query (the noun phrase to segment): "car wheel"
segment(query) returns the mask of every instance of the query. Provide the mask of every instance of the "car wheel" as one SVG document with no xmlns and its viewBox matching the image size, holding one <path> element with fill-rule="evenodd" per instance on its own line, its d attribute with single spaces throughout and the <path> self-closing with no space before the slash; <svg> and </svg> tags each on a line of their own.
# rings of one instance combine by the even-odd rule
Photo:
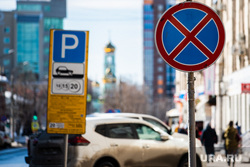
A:
<svg viewBox="0 0 250 167">
<path fill-rule="evenodd" d="M 61 71 L 60 73 L 58 70 L 57 75 L 61 75 Z"/>
<path fill-rule="evenodd" d="M 188 167 L 188 156 L 184 156 L 181 160 L 179 164 L 179 167 Z"/>
<path fill-rule="evenodd" d="M 109 161 L 102 161 L 98 163 L 96 167 L 116 167 L 115 164 Z"/>
</svg>

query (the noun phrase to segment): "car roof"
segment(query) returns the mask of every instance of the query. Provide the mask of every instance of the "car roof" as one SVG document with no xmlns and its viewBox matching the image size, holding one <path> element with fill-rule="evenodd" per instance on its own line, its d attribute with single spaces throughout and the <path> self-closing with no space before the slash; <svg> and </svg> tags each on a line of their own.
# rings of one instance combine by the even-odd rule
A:
<svg viewBox="0 0 250 167">
<path fill-rule="evenodd" d="M 94 127 L 101 124 L 107 124 L 124 123 L 138 123 L 146 125 L 152 128 L 157 131 L 158 131 L 162 133 L 166 133 L 156 126 L 143 120 L 135 119 L 131 118 L 117 117 L 86 117 L 86 122 L 88 127 L 90 127 L 90 126 Z"/>
<path fill-rule="evenodd" d="M 139 119 L 143 117 L 146 118 L 150 118 L 156 120 L 162 124 L 167 128 L 170 129 L 170 127 L 168 126 L 162 121 L 158 118 L 154 116 L 146 114 L 134 113 L 94 113 L 87 116 L 88 117 L 100 117 L 98 116 L 105 117 L 120 117 L 118 116 L 123 117 L 129 117 L 133 118 L 131 117 L 137 118 Z"/>
<path fill-rule="evenodd" d="M 95 113 L 88 115 L 90 117 L 95 116 L 93 117 L 98 116 L 108 117 L 117 116 L 122 116 L 135 117 L 142 118 L 140 117 L 145 117 L 159 120 L 159 119 L 151 115 L 136 113 Z"/>
</svg>

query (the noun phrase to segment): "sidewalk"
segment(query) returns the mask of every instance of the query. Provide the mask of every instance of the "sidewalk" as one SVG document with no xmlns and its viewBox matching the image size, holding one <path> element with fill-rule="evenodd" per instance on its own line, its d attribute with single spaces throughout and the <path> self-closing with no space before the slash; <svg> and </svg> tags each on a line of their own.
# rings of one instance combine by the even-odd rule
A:
<svg viewBox="0 0 250 167">
<path fill-rule="evenodd" d="M 225 154 L 223 150 L 219 151 L 216 151 L 214 159 L 214 162 L 211 162 L 211 160 L 208 164 L 207 162 L 207 167 L 228 167 L 227 162 L 227 157 L 226 159 Z M 243 155 L 239 154 L 236 159 L 235 166 L 233 167 L 249 167 L 250 165 L 250 163 L 243 163 L 241 162 L 242 158 L 242 156 Z M 231 165 L 232 167 L 232 164 Z"/>
</svg>

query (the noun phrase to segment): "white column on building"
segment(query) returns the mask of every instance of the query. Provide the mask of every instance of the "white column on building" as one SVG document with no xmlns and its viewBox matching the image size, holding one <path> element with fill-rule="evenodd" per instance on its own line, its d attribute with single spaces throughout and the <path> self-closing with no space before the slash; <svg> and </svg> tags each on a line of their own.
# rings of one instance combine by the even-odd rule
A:
<svg viewBox="0 0 250 167">
<path fill-rule="evenodd" d="M 248 94 L 246 94 L 246 131 L 249 131 L 250 129 L 250 95 Z"/>
<path fill-rule="evenodd" d="M 240 124 L 241 126 L 241 131 L 243 132 L 244 131 L 245 133 L 246 129 L 246 94 L 241 94 L 241 99 L 242 99 L 241 103 L 242 109 L 241 107 L 242 111 L 242 123 Z"/>
</svg>

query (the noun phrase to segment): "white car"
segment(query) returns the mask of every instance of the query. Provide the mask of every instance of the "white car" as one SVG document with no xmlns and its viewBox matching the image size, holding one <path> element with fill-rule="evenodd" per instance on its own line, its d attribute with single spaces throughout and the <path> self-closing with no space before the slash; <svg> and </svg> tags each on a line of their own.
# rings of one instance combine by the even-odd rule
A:
<svg viewBox="0 0 250 167">
<path fill-rule="evenodd" d="M 96 116 L 103 117 L 117 117 L 130 118 L 142 120 L 146 121 L 158 127 L 162 130 L 169 134 L 173 133 L 171 132 L 171 128 L 164 123 L 164 122 L 157 118 L 151 115 L 146 114 L 132 113 L 94 113 L 87 116 L 92 117 L 94 116 L 95 118 Z"/>
<path fill-rule="evenodd" d="M 151 115 L 146 114 L 132 113 L 94 113 L 87 116 L 90 117 L 118 117 L 129 118 L 143 120 L 147 122 L 151 123 L 151 124 L 156 126 L 170 135 L 172 135 L 174 137 L 183 138 L 187 140 L 188 140 L 188 136 L 185 134 L 176 133 L 172 133 L 172 132 L 171 128 L 162 121 L 156 117 L 155 117 Z M 201 142 L 198 140 L 196 140 L 197 143 Z"/>
<path fill-rule="evenodd" d="M 137 119 L 127 119 L 116 117 L 111 118 L 107 117 L 86 117 L 86 133 L 80 136 L 76 136 L 76 138 L 69 138 L 68 162 L 68 166 L 75 167 L 143 167 L 141 166 L 150 167 L 166 166 L 173 167 L 183 167 L 188 166 L 188 143 L 186 139 L 173 137 L 161 130 L 157 127 L 145 121 Z M 202 167 L 206 166 L 206 162 L 202 161 L 201 155 L 205 156 L 204 150 L 200 143 L 196 143 L 197 163 L 197 167 Z"/>
</svg>

